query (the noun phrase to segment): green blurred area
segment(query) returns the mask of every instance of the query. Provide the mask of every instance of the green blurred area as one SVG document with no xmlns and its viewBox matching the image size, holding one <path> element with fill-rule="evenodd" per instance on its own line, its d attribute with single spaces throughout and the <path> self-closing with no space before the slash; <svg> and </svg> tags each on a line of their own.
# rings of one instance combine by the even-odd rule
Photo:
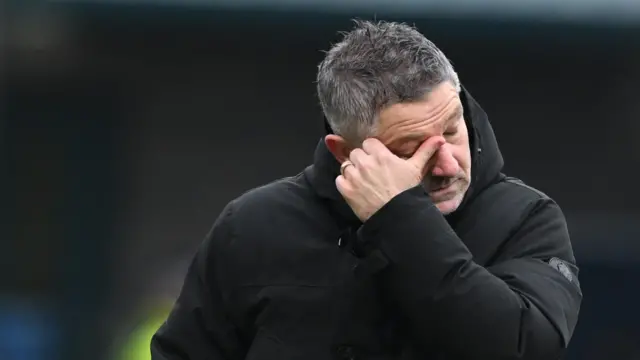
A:
<svg viewBox="0 0 640 360">
<path fill-rule="evenodd" d="M 150 342 L 153 335 L 164 322 L 170 311 L 170 306 L 159 306 L 153 311 L 141 313 L 147 316 L 143 317 L 141 322 L 127 335 L 126 333 L 121 344 L 116 344 L 115 353 L 111 360 L 151 360 L 150 347 Z"/>
</svg>

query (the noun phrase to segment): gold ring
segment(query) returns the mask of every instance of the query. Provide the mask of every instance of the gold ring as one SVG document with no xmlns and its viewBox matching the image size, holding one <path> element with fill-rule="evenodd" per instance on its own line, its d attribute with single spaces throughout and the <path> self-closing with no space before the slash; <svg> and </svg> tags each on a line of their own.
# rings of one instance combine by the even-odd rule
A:
<svg viewBox="0 0 640 360">
<path fill-rule="evenodd" d="M 344 177 L 344 170 L 349 166 L 354 166 L 354 165 L 351 161 L 347 160 L 343 162 L 340 167 L 340 172 Z"/>
</svg>

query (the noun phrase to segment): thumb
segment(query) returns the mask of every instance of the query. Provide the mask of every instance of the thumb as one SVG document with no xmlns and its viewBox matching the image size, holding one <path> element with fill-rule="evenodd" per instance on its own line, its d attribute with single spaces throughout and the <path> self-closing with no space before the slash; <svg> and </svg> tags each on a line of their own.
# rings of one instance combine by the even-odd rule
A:
<svg viewBox="0 0 640 360">
<path fill-rule="evenodd" d="M 413 164 L 416 168 L 423 169 L 431 158 L 439 149 L 446 141 L 442 136 L 433 136 L 424 141 L 410 159 L 406 160 Z"/>
</svg>

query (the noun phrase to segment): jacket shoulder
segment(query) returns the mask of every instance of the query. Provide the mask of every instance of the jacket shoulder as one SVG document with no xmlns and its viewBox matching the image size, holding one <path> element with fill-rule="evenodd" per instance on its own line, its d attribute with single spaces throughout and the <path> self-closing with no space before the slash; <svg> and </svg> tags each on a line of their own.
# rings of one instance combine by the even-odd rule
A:
<svg viewBox="0 0 640 360">
<path fill-rule="evenodd" d="M 502 223 L 506 226 L 505 231 L 507 232 L 506 243 L 501 246 L 501 258 L 508 257 L 518 257 L 527 255 L 544 258 L 550 258 L 556 256 L 567 260 L 574 261 L 566 219 L 558 204 L 548 195 L 516 178 L 506 178 L 501 185 L 502 189 L 498 197 L 503 207 L 500 217 Z M 501 222 L 492 222 L 496 225 Z"/>
<path fill-rule="evenodd" d="M 503 182 L 516 191 L 522 192 L 522 196 L 529 196 L 533 200 L 544 200 L 553 201 L 547 194 L 538 189 L 531 186 L 527 184 L 523 181 L 517 178 L 513 177 L 506 177 Z"/>
<path fill-rule="evenodd" d="M 533 248 L 548 246 L 554 248 L 567 241 L 566 223 L 563 213 L 559 207 L 548 195 L 516 178 L 506 177 L 483 190 L 464 212 L 468 215 L 464 217 L 458 228 L 461 236 L 478 261 L 483 264 L 489 264 L 519 255 L 521 251 L 527 252 Z"/>
<path fill-rule="evenodd" d="M 562 215 L 562 212 L 557 204 L 549 195 L 517 178 L 513 177 L 505 177 L 503 180 L 487 188 L 480 196 L 479 202 L 482 209 L 493 208 L 501 214 L 496 214 L 491 218 L 502 218 L 502 222 L 514 225 L 519 224 L 542 209 L 553 208 L 556 215 Z"/>
<path fill-rule="evenodd" d="M 228 206 L 232 206 L 235 216 L 242 216 L 247 212 L 251 213 L 255 209 L 265 210 L 266 207 L 290 204 L 302 198 L 307 198 L 310 194 L 309 187 L 301 174 L 298 175 L 279 179 L 258 187 L 249 190 L 232 200 Z"/>
<path fill-rule="evenodd" d="M 228 226 L 230 230 L 230 236 L 237 244 L 250 242 L 252 246 L 262 243 L 268 239 L 285 239 L 287 234 L 293 232 L 299 232 L 299 227 L 313 221 L 318 215 L 321 204 L 302 173 L 295 176 L 279 179 L 265 185 L 251 189 L 231 201 L 225 209 Z"/>
<path fill-rule="evenodd" d="M 230 207 L 233 214 L 232 221 L 252 224 L 256 225 L 275 218 L 286 218 L 286 214 L 292 211 L 296 211 L 305 212 L 305 208 L 308 208 L 310 203 L 314 203 L 314 195 L 302 173 L 294 176 L 279 179 L 247 191 L 230 202 L 227 206 Z"/>
</svg>

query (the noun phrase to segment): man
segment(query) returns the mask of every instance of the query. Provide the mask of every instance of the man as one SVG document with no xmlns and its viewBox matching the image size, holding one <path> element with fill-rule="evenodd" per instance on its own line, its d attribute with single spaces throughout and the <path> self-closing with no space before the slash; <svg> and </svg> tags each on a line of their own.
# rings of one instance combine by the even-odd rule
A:
<svg viewBox="0 0 640 360">
<path fill-rule="evenodd" d="M 460 84 L 456 73 L 443 53 L 416 30 L 404 24 L 357 22 L 355 29 L 329 51 L 318 69 L 317 89 L 330 131 L 316 149 L 314 164 L 295 177 L 283 179 L 250 191 L 230 203 L 218 218 L 191 264 L 184 287 L 170 316 L 151 341 L 153 360 L 200 359 L 229 359 L 278 360 L 297 359 L 557 359 L 563 355 L 576 325 L 582 296 L 566 223 L 560 208 L 548 196 L 500 173 L 504 164 L 486 114 Z"/>
</svg>

